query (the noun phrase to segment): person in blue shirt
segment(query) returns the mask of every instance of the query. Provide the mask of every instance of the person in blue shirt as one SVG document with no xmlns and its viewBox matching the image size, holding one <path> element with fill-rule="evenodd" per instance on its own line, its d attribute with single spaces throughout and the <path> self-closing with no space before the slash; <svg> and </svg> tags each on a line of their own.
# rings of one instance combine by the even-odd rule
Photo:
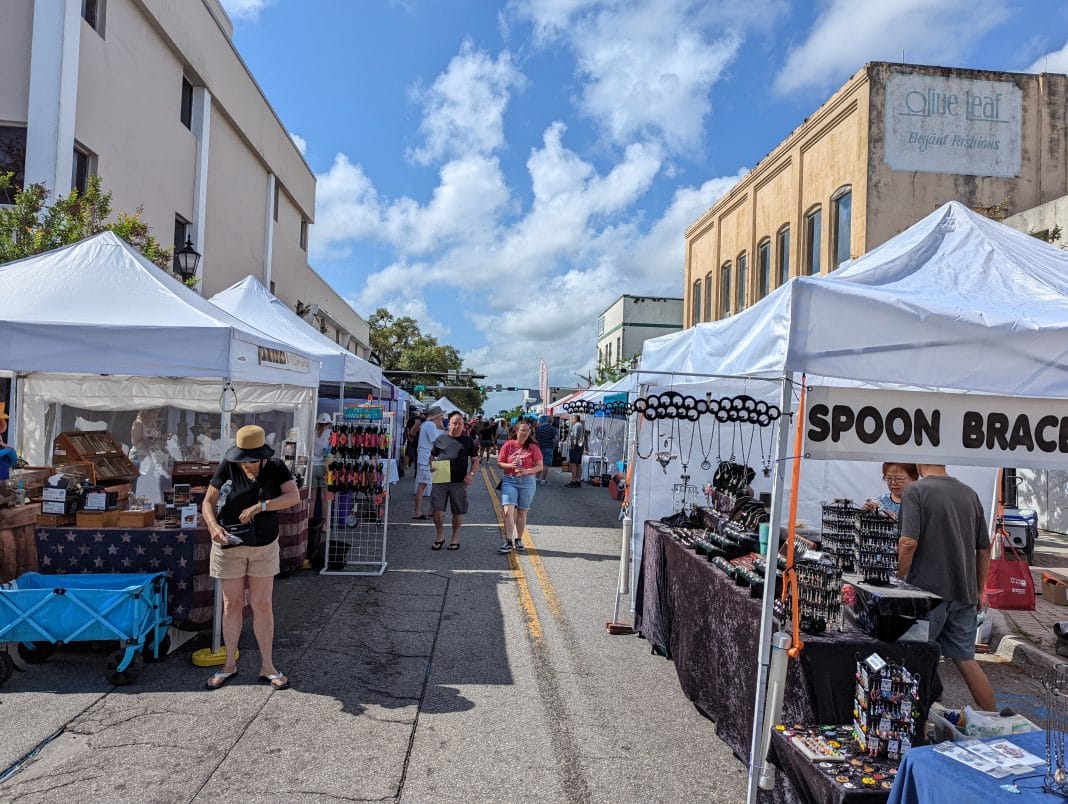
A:
<svg viewBox="0 0 1068 804">
<path fill-rule="evenodd" d="M 888 487 L 888 491 L 874 500 L 869 499 L 865 504 L 865 509 L 871 511 L 880 511 L 895 520 L 899 520 L 902 495 L 907 487 L 919 478 L 917 465 L 913 463 L 906 463 L 884 462 L 882 466 L 882 476 Z"/>
</svg>

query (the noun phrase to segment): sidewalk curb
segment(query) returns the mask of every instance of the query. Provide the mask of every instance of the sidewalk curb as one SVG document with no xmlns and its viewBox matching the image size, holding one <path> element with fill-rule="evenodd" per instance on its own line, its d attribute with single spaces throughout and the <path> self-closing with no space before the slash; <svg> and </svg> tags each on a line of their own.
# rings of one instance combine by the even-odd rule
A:
<svg viewBox="0 0 1068 804">
<path fill-rule="evenodd" d="M 1015 626 L 1010 616 L 1003 612 L 992 610 L 994 614 L 992 625 L 991 642 L 997 642 L 997 648 L 992 653 L 1010 663 L 1027 675 L 1039 681 L 1045 681 L 1056 665 L 1068 663 L 1068 658 L 1056 656 L 1037 646 L 1015 633 Z"/>
</svg>

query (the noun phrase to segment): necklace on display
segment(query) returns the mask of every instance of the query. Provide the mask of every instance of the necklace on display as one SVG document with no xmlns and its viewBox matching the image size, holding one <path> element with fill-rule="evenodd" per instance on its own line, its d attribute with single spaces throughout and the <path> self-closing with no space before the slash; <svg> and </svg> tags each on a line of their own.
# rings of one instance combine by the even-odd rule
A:
<svg viewBox="0 0 1068 804">
<path fill-rule="evenodd" d="M 702 461 L 700 465 L 702 470 L 707 471 L 711 470 L 712 466 L 709 459 L 713 444 L 712 435 L 710 435 L 707 451 L 705 448 L 703 430 L 700 422 L 696 422 L 694 425 L 698 430 L 700 441 L 700 445 Z M 713 431 L 718 427 L 713 418 Z"/>
</svg>

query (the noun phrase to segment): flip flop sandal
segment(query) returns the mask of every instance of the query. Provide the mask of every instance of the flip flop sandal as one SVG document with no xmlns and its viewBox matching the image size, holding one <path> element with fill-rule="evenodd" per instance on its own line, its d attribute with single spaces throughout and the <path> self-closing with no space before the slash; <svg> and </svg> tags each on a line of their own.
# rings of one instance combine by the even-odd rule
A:
<svg viewBox="0 0 1068 804">
<path fill-rule="evenodd" d="M 262 675 L 258 678 L 261 684 L 270 684 L 276 690 L 283 690 L 288 689 L 290 685 L 288 679 L 282 671 L 279 671 L 274 674 Z"/>
<path fill-rule="evenodd" d="M 218 671 L 213 674 L 205 684 L 206 688 L 210 690 L 218 690 L 224 686 L 238 674 L 236 670 L 232 672 L 222 671 Z"/>
<path fill-rule="evenodd" d="M 424 514 L 425 515 L 414 516 L 414 515 L 410 518 L 413 520 L 429 520 L 430 518 L 429 516 Z"/>
<path fill-rule="evenodd" d="M 460 549 L 460 544 L 458 543 L 450 543 L 447 549 L 451 551 Z"/>
<path fill-rule="evenodd" d="M 436 551 L 441 550 L 445 543 L 444 539 L 433 542 L 431 549 Z"/>
</svg>

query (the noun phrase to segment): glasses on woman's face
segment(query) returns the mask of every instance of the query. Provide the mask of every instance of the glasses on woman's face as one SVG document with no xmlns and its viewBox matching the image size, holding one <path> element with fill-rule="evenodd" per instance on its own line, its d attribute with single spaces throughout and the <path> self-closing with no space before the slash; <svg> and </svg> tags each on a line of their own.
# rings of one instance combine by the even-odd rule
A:
<svg viewBox="0 0 1068 804">
<path fill-rule="evenodd" d="M 891 485 L 904 483 L 909 479 L 908 476 L 901 476 L 891 475 L 889 476 L 884 476 L 883 479 L 887 484 Z"/>
</svg>

